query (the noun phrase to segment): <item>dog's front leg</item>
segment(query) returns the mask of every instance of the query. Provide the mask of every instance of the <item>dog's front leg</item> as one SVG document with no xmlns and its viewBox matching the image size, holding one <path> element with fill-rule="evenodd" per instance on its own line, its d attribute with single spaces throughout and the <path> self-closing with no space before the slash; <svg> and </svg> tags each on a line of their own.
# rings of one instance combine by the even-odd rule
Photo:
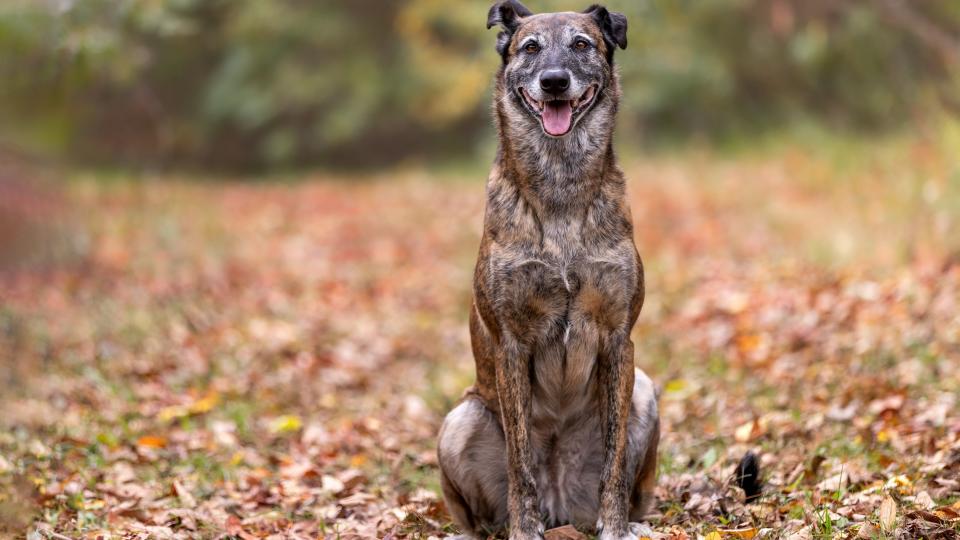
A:
<svg viewBox="0 0 960 540">
<path fill-rule="evenodd" d="M 597 525 L 599 540 L 636 538 L 636 533 L 632 532 L 628 523 L 629 495 L 633 479 L 632 472 L 628 471 L 627 440 L 627 424 L 631 408 L 631 399 L 634 382 L 633 347 L 627 331 L 616 331 L 609 338 L 601 350 L 598 372 L 601 395 L 600 403 L 602 428 L 604 433 L 604 458 L 601 473 L 599 515 Z"/>
<path fill-rule="evenodd" d="M 542 539 L 544 530 L 539 514 L 530 437 L 530 420 L 531 410 L 530 351 L 506 332 L 501 338 L 500 357 L 496 367 L 497 389 L 507 450 L 508 504 L 510 532 L 510 540 Z"/>
</svg>

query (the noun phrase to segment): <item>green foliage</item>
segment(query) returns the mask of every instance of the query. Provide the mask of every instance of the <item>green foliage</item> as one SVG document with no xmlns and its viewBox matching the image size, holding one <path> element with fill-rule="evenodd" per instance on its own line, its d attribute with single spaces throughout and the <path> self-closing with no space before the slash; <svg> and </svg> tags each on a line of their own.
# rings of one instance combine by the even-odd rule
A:
<svg viewBox="0 0 960 540">
<path fill-rule="evenodd" d="M 465 152 L 488 132 L 489 83 L 498 61 L 493 51 L 494 32 L 484 29 L 487 2 L 453 4 L 442 0 L 304 2 L 300 0 L 51 0 L 42 2 L 19 0 L 0 6 L 0 119 L 3 139 L 89 161 L 103 163 L 248 167 L 349 163 L 375 165 L 414 155 Z M 617 56 L 626 89 L 621 126 L 630 133 L 647 132 L 658 138 L 742 134 L 780 127 L 800 117 L 837 127 L 874 130 L 895 127 L 924 108 L 956 93 L 954 73 L 960 52 L 960 9 L 952 0 L 911 3 L 898 0 L 644 0 L 610 0 L 609 7 L 625 12 L 630 22 L 630 48 Z M 533 10 L 584 9 L 585 2 L 530 0 Z"/>
</svg>

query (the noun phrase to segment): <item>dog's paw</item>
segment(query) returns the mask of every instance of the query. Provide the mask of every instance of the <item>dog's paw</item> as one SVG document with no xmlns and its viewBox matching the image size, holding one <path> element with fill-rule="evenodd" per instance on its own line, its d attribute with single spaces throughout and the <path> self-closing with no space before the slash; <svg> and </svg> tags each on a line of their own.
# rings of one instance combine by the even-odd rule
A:
<svg viewBox="0 0 960 540">
<path fill-rule="evenodd" d="M 630 522 L 628 526 L 632 534 L 641 539 L 646 538 L 651 538 L 651 539 L 656 537 L 654 530 L 647 523 L 642 523 Z"/>
<path fill-rule="evenodd" d="M 627 524 L 627 530 L 622 534 L 617 534 L 616 532 L 600 526 L 600 531 L 598 537 L 599 540 L 639 540 L 656 538 L 655 533 L 649 525 L 642 523 L 631 522 Z"/>
<path fill-rule="evenodd" d="M 523 528 L 511 529 L 508 536 L 509 540 L 544 540 L 544 533 L 545 529 L 543 524 L 537 521 L 532 521 L 527 523 L 527 526 Z"/>
</svg>

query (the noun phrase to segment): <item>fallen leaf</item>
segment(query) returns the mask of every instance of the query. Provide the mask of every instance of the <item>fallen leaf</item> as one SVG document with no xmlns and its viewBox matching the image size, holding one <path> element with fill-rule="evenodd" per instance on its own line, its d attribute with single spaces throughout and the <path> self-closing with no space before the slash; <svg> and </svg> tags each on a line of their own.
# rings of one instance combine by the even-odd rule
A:
<svg viewBox="0 0 960 540">
<path fill-rule="evenodd" d="M 884 488 L 888 490 L 895 489 L 900 493 L 908 493 L 912 491 L 913 483 L 909 478 L 904 475 L 899 475 L 892 477 L 885 483 Z"/>
<path fill-rule="evenodd" d="M 194 508 L 196 505 L 196 500 L 188 490 L 178 481 L 174 479 L 173 486 L 174 492 L 179 499 L 182 505 L 186 508 Z"/>
<path fill-rule="evenodd" d="M 168 442 L 165 437 L 159 436 L 146 435 L 137 439 L 136 444 L 138 446 L 150 448 L 164 448 L 167 446 Z"/>
<path fill-rule="evenodd" d="M 337 478 L 343 483 L 344 489 L 351 489 L 363 483 L 366 479 L 363 473 L 356 469 L 347 469 L 338 473 Z"/>
<path fill-rule="evenodd" d="M 165 407 L 157 413 L 157 418 L 162 422 L 167 422 L 188 416 L 190 411 L 184 406 L 177 405 L 173 406 Z"/>
<path fill-rule="evenodd" d="M 734 437 L 737 442 L 744 443 L 751 441 L 759 437 L 764 433 L 764 429 L 759 420 L 755 419 L 741 425 L 735 431 Z"/>
<path fill-rule="evenodd" d="M 677 393 L 683 391 L 687 386 L 687 381 L 682 379 L 672 379 L 666 383 L 663 389 L 664 393 Z"/>
<path fill-rule="evenodd" d="M 935 508 L 936 504 L 931 497 L 928 492 L 924 491 L 920 491 L 915 497 L 914 502 L 918 507 L 928 510 Z"/>
<path fill-rule="evenodd" d="M 544 533 L 544 540 L 587 540 L 587 536 L 579 531 L 571 525 L 567 525 L 555 528 L 548 530 Z"/>
<path fill-rule="evenodd" d="M 880 536 L 880 530 L 875 526 L 870 523 L 863 523 L 860 527 L 858 531 L 857 538 L 868 540 L 872 540 Z"/>
<path fill-rule="evenodd" d="M 196 401 L 188 407 L 191 414 L 203 414 L 213 409 L 220 401 L 219 394 L 215 391 L 210 391 L 202 398 Z"/>
<path fill-rule="evenodd" d="M 882 529 L 887 532 L 892 531 L 896 524 L 897 518 L 897 506 L 895 501 L 888 494 L 884 499 L 880 506 L 878 515 Z"/>
<path fill-rule="evenodd" d="M 302 426 L 302 422 L 299 416 L 293 415 L 286 415 L 275 418 L 270 422 L 269 427 L 270 432 L 274 434 L 279 434 L 295 432 L 299 431 Z"/>
<path fill-rule="evenodd" d="M 321 489 L 326 492 L 334 494 L 339 494 L 345 490 L 345 484 L 341 480 L 329 475 L 324 475 L 321 479 Z"/>
<path fill-rule="evenodd" d="M 359 492 L 339 500 L 339 504 L 345 507 L 356 506 L 362 506 L 378 499 L 370 493 Z"/>
<path fill-rule="evenodd" d="M 749 528 L 727 529 L 718 529 L 718 531 L 728 538 L 731 537 L 747 540 L 751 540 L 757 535 L 758 529 L 754 527 L 747 527 Z"/>
<path fill-rule="evenodd" d="M 918 510 L 908 513 L 905 517 L 910 520 L 914 520 L 918 519 L 939 525 L 943 525 L 948 522 L 936 514 L 922 510 Z"/>
<path fill-rule="evenodd" d="M 936 516 L 941 518 L 949 522 L 960 522 L 960 511 L 948 506 L 944 506 L 935 510 L 934 513 Z"/>
</svg>

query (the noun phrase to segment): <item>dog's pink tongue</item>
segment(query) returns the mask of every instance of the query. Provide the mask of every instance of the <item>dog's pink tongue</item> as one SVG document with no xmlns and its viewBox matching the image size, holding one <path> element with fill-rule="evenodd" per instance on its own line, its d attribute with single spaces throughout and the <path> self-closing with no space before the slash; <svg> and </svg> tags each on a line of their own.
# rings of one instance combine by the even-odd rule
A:
<svg viewBox="0 0 960 540">
<path fill-rule="evenodd" d="M 543 124 L 546 132 L 551 135 L 556 136 L 564 135 L 570 128 L 572 116 L 572 109 L 570 101 L 566 100 L 564 101 L 554 101 L 546 102 L 542 114 Z"/>
</svg>

